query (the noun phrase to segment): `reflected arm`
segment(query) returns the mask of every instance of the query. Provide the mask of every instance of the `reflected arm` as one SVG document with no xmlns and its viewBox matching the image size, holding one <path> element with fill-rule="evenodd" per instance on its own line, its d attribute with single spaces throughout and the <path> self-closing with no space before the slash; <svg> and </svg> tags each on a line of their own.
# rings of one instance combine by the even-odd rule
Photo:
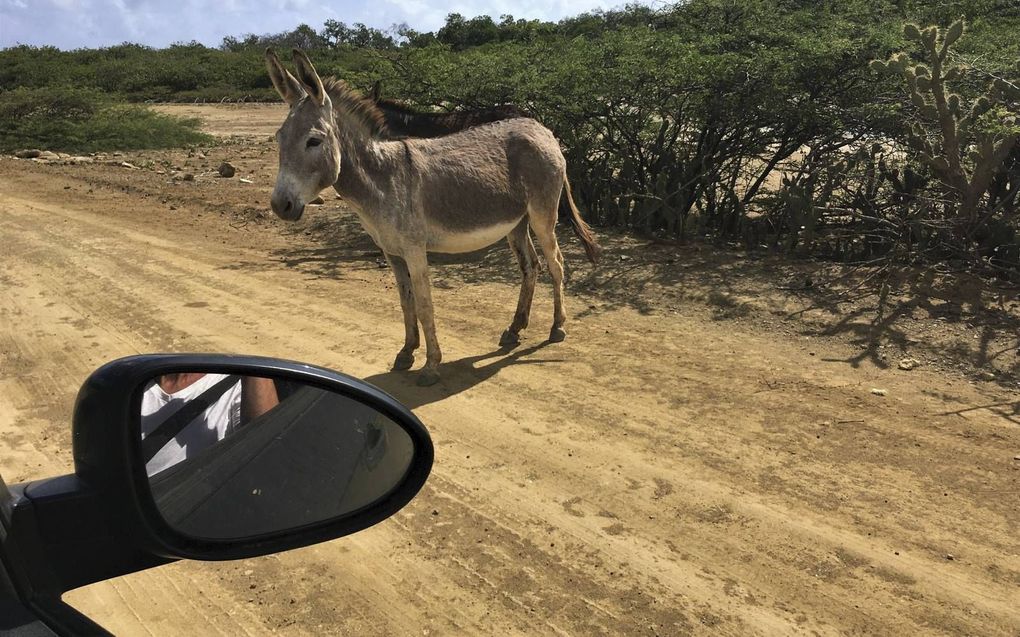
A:
<svg viewBox="0 0 1020 637">
<path fill-rule="evenodd" d="M 242 380 L 241 403 L 241 422 L 243 426 L 255 418 L 267 412 L 279 403 L 277 392 L 273 380 L 264 378 L 245 376 Z"/>
</svg>

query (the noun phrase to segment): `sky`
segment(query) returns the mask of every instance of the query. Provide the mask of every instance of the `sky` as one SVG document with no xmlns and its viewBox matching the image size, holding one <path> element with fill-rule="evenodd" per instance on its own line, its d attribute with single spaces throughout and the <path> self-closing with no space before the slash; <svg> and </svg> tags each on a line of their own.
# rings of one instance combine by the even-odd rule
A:
<svg viewBox="0 0 1020 637">
<path fill-rule="evenodd" d="M 447 14 L 456 12 L 466 16 L 511 14 L 516 18 L 555 20 L 597 8 L 609 9 L 624 4 L 623 0 L 457 0 L 443 2 L 420 0 L 23 0 L 0 0 L 0 49 L 20 44 L 56 46 L 61 49 L 96 48 L 130 42 L 160 48 L 176 42 L 198 41 L 209 46 L 218 46 L 226 35 L 275 33 L 292 29 L 304 22 L 318 31 L 327 18 L 351 24 L 360 22 L 385 30 L 395 23 L 405 23 L 418 31 L 434 31 L 442 25 Z"/>
</svg>

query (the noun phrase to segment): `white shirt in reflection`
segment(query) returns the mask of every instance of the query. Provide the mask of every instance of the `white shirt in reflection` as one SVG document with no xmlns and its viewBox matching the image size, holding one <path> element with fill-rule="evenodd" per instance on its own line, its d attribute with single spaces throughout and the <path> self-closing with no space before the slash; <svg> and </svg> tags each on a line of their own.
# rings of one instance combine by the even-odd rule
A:
<svg viewBox="0 0 1020 637">
<path fill-rule="evenodd" d="M 209 446 L 221 440 L 240 426 L 241 416 L 241 380 L 229 389 L 215 402 L 189 423 L 146 464 L 147 475 L 151 476 L 189 457 L 193 457 Z M 172 394 L 165 392 L 155 380 L 150 382 L 143 394 L 141 408 L 141 435 L 143 439 L 179 410 L 227 376 L 220 374 L 207 374 L 187 387 Z"/>
</svg>

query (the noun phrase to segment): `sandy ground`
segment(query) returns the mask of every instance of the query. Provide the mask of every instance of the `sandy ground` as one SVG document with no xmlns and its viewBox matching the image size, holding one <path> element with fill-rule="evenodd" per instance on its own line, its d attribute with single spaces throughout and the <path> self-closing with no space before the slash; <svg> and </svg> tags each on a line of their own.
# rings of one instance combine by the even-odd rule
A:
<svg viewBox="0 0 1020 637">
<path fill-rule="evenodd" d="M 204 107 L 210 126 L 229 137 L 204 152 L 144 153 L 125 157 L 141 170 L 111 165 L 63 166 L 0 158 L 0 470 L 9 483 L 71 472 L 69 421 L 75 392 L 92 369 L 117 356 L 156 351 L 222 351 L 280 356 L 331 367 L 375 382 L 413 408 L 431 430 L 437 450 L 434 472 L 420 496 L 396 516 L 362 533 L 298 551 L 228 563 L 181 562 L 73 591 L 66 598 L 116 634 L 457 635 L 469 634 L 684 635 L 890 634 L 1018 635 L 1020 630 L 1020 406 L 1007 355 L 995 349 L 999 382 L 978 382 L 977 345 L 954 362 L 925 347 L 928 331 L 939 329 L 966 344 L 989 329 L 972 307 L 959 323 L 918 316 L 884 335 L 835 329 L 832 310 L 814 309 L 793 319 L 778 317 L 775 297 L 741 295 L 746 268 L 793 276 L 769 264 L 723 259 L 707 270 L 694 249 L 643 246 L 607 235 L 607 264 L 593 272 L 571 234 L 560 236 L 569 265 L 567 342 L 546 344 L 552 306 L 546 277 L 540 279 L 531 326 L 521 346 L 509 353 L 495 347 L 516 303 L 515 270 L 505 246 L 436 266 L 434 296 L 445 360 L 440 385 L 418 389 L 412 373 L 386 371 L 403 335 L 396 291 L 373 246 L 332 196 L 296 226 L 271 219 L 265 209 L 276 165 L 268 107 L 253 107 L 252 124 L 237 123 L 250 112 L 240 107 Z M 219 161 L 228 157 L 251 184 L 211 176 Z M 909 353 L 923 363 L 911 372 L 897 370 L 895 360 Z M 194 181 L 173 181 L 174 165 L 197 176 Z M 665 267 L 688 274 L 675 280 L 654 274 Z M 1011 342 L 1001 334 L 979 342 Z"/>
</svg>

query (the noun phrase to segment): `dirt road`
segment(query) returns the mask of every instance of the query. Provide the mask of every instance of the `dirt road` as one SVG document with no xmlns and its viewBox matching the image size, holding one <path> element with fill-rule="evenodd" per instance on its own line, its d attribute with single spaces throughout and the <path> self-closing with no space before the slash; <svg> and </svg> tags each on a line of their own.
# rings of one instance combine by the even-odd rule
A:
<svg viewBox="0 0 1020 637">
<path fill-rule="evenodd" d="M 528 335 L 517 351 L 500 353 L 495 345 L 517 301 L 509 253 L 500 246 L 480 262 L 506 263 L 506 276 L 492 281 L 478 263 L 436 270 L 435 303 L 445 358 L 440 385 L 418 389 L 411 374 L 386 372 L 404 334 L 391 276 L 356 229 L 333 248 L 317 240 L 316 215 L 340 215 L 333 202 L 297 227 L 262 218 L 273 158 L 254 146 L 238 163 L 256 184 L 227 191 L 211 179 L 172 184 L 166 175 L 106 166 L 65 167 L 0 160 L 0 469 L 9 483 L 71 471 L 69 415 L 78 384 L 98 365 L 117 356 L 153 351 L 224 351 L 285 357 L 332 367 L 375 382 L 412 407 L 432 432 L 437 450 L 435 469 L 422 494 L 397 516 L 360 534 L 307 549 L 236 563 L 179 563 L 71 592 L 67 599 L 117 634 L 579 635 L 1020 634 L 1020 438 L 1017 393 L 923 368 L 908 372 L 845 363 L 855 355 L 847 343 L 755 328 L 750 321 L 711 320 L 711 310 L 691 304 L 672 311 L 641 311 L 571 287 L 567 342 L 544 344 L 551 315 L 548 282 L 542 278 Z M 562 236 L 576 281 L 587 272 L 573 237 Z"/>
</svg>

